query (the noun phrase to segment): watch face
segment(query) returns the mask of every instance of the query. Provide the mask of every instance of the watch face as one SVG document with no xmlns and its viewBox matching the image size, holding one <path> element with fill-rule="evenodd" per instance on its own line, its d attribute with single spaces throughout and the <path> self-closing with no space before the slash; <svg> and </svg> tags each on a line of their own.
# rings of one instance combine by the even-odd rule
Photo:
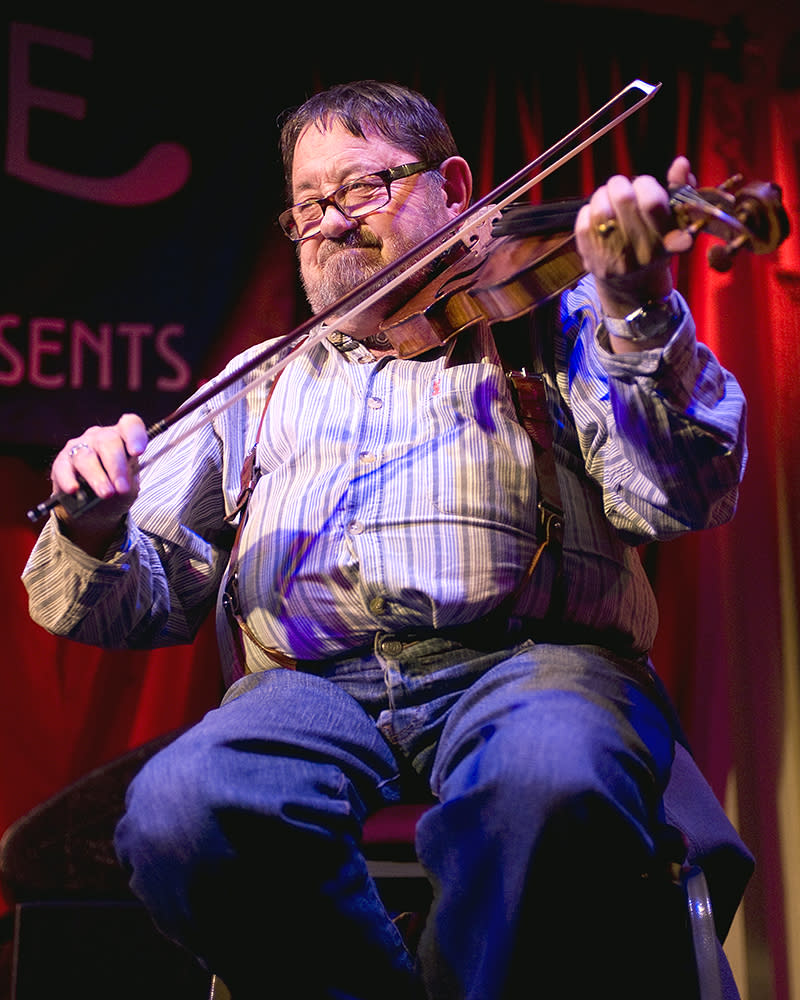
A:
<svg viewBox="0 0 800 1000">
<path fill-rule="evenodd" d="M 654 307 L 643 308 L 630 322 L 641 336 L 650 338 L 666 331 L 669 327 L 672 313 L 670 308 L 662 304 L 658 304 L 658 308 Z"/>
<path fill-rule="evenodd" d="M 604 322 L 608 330 L 612 335 L 625 339 L 636 341 L 653 339 L 675 331 L 681 319 L 680 311 L 674 308 L 670 296 L 668 300 L 648 303 L 630 314 L 624 319 L 606 318 Z"/>
</svg>

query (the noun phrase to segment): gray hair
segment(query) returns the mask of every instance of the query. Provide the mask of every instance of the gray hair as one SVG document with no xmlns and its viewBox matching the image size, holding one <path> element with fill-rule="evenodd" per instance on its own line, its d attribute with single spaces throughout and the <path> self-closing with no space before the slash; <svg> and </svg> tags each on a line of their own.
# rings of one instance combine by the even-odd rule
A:
<svg viewBox="0 0 800 1000">
<path fill-rule="evenodd" d="M 365 137 L 365 131 L 372 131 L 408 151 L 419 160 L 437 166 L 450 156 L 457 155 L 457 148 L 449 127 L 440 112 L 426 97 L 404 86 L 370 80 L 337 85 L 314 95 L 298 108 L 287 113 L 281 125 L 280 146 L 287 186 L 291 187 L 291 176 L 295 146 L 302 132 L 312 123 L 323 131 L 338 122 L 355 136 Z"/>
</svg>

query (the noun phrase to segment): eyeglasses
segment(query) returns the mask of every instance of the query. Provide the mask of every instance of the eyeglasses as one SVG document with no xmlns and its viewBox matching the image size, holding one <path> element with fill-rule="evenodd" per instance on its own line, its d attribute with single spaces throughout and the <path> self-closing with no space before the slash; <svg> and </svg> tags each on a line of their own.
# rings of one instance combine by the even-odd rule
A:
<svg viewBox="0 0 800 1000">
<path fill-rule="evenodd" d="M 391 199 L 391 185 L 394 180 L 437 169 L 424 162 L 414 162 L 368 174 L 343 184 L 327 197 L 312 199 L 291 206 L 278 216 L 278 221 L 285 234 L 293 241 L 298 242 L 319 234 L 326 207 L 333 205 L 345 218 L 352 219 L 362 217 L 388 205 Z"/>
</svg>

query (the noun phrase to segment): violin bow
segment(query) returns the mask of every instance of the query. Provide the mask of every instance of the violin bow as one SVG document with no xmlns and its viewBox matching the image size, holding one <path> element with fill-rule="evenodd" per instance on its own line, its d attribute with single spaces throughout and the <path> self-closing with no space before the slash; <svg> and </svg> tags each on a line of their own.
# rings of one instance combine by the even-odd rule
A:
<svg viewBox="0 0 800 1000">
<path fill-rule="evenodd" d="M 661 84 L 650 84 L 637 79 L 632 81 L 579 125 L 534 159 L 468 208 L 459 216 L 427 237 L 423 241 L 329 306 L 312 316 L 286 335 L 272 340 L 246 363 L 227 375 L 213 380 L 207 386 L 165 417 L 152 424 L 147 430 L 148 442 L 160 435 L 244 377 L 304 337 L 303 352 L 307 351 L 330 335 L 325 321 L 335 315 L 340 323 L 353 319 L 456 244 L 464 242 L 471 229 L 476 229 L 491 216 L 531 189 L 649 103 L 661 88 Z M 173 437 L 160 453 L 173 449 L 220 414 L 279 373 L 298 354 L 292 351 L 273 363 L 260 375 L 246 384 L 198 423 Z M 83 483 L 75 494 L 57 493 L 27 511 L 30 522 L 37 522 L 56 506 L 62 505 L 73 518 L 93 507 L 99 500 L 88 486 Z M 148 465 L 146 454 L 138 469 L 142 472 Z M 627 101 L 632 101 L 615 114 L 614 109 Z"/>
</svg>

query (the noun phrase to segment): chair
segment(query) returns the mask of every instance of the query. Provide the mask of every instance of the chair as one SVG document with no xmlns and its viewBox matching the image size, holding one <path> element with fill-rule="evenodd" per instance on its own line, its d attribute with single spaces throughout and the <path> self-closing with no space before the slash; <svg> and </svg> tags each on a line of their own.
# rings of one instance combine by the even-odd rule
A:
<svg viewBox="0 0 800 1000">
<path fill-rule="evenodd" d="M 128 999 L 171 1000 L 177 996 L 229 1000 L 230 994 L 221 980 L 204 972 L 191 957 L 156 933 L 143 909 L 133 897 L 112 849 L 112 833 L 123 808 L 128 783 L 146 760 L 179 734 L 170 732 L 89 773 L 15 822 L 0 839 L 0 876 L 7 894 L 15 903 L 14 953 L 12 963 L 12 1000 L 33 1000 L 62 992 L 66 968 L 80 978 L 82 1000 Z M 696 964 L 699 1000 L 726 1000 L 739 996 L 720 948 L 752 869 L 752 861 L 688 753 L 678 746 L 671 785 L 665 800 L 668 821 L 680 827 L 684 811 L 701 803 L 709 818 L 702 843 L 690 844 L 687 863 L 674 866 L 671 876 L 683 896 L 687 935 L 691 940 Z M 426 804 L 389 806 L 372 816 L 364 829 L 364 849 L 370 869 L 390 913 L 396 917 L 413 948 L 430 902 L 430 887 L 414 852 L 414 827 Z M 125 968 L 124 984 L 119 982 L 119 967 Z M 722 904 L 713 909 L 711 892 Z M 709 834 L 722 827 L 723 837 Z"/>
<path fill-rule="evenodd" d="M 427 806 L 422 804 L 387 806 L 368 820 L 364 832 L 364 850 L 371 875 L 375 879 L 388 910 L 399 919 L 406 917 L 404 936 L 413 943 L 417 938 L 430 902 L 430 886 L 413 849 L 415 825 Z M 670 875 L 683 899 L 687 933 L 696 968 L 696 1000 L 725 1000 L 731 996 L 731 984 L 726 982 L 708 884 L 703 871 L 696 865 L 685 863 L 673 867 Z M 235 1000 L 220 977 L 212 976 L 209 1000 Z"/>
<path fill-rule="evenodd" d="M 155 931 L 147 914 L 128 889 L 127 878 L 113 853 L 112 834 L 122 812 L 126 787 L 147 759 L 178 735 L 172 731 L 94 770 L 34 808 L 8 828 L 0 841 L 0 877 L 7 898 L 14 903 L 11 997 L 15 1000 L 36 1000 L 65 993 L 65 983 L 71 983 L 84 1000 L 131 1000 L 145 995 L 152 1000 L 208 997 L 210 977 L 195 960 Z"/>
</svg>

